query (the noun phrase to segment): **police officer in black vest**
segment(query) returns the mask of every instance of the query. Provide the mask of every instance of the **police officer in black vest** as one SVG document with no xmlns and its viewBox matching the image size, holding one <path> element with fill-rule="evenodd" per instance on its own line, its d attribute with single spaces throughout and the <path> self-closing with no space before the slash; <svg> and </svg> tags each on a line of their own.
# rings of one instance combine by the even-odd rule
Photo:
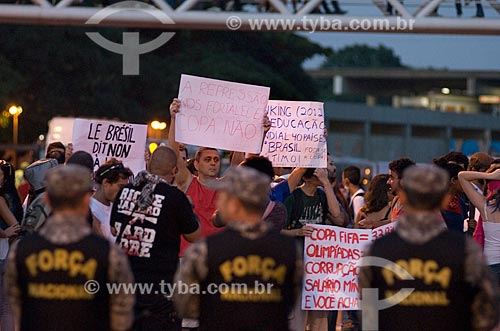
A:
<svg viewBox="0 0 500 331">
<path fill-rule="evenodd" d="M 448 230 L 440 214 L 440 207 L 446 205 L 445 199 L 449 184 L 448 175 L 444 170 L 430 166 L 413 166 L 405 170 L 401 186 L 400 197 L 407 213 L 398 220 L 396 231 L 377 240 L 373 244 L 365 253 L 360 278 L 360 286 L 362 290 L 362 306 L 363 328 L 367 330 L 441 330 L 491 330 L 497 325 L 499 317 L 498 292 L 483 258 L 480 248 L 469 238 Z M 373 257 L 385 259 L 376 261 Z"/>
<path fill-rule="evenodd" d="M 21 331 L 50 331 L 127 330 L 132 326 L 134 298 L 132 294 L 126 294 L 122 288 L 110 295 L 106 285 L 110 283 L 132 283 L 133 279 L 127 258 L 120 250 L 105 239 L 93 234 L 86 220 L 92 188 L 91 171 L 79 165 L 62 165 L 48 170 L 45 178 L 47 203 L 54 210 L 40 231 L 23 239 L 11 249 L 8 259 L 5 281 L 16 319 Z"/>
<path fill-rule="evenodd" d="M 262 222 L 262 215 L 268 202 L 270 179 L 251 168 L 245 167 L 236 167 L 228 170 L 222 180 L 213 184 L 214 188 L 219 190 L 217 205 L 219 214 L 227 225 L 224 232 L 208 237 L 204 241 L 194 244 L 185 252 L 184 259 L 176 274 L 177 291 L 174 298 L 178 312 L 185 317 L 200 319 L 200 330 L 246 330 L 273 331 L 288 330 L 288 315 L 300 290 L 302 271 L 302 257 L 293 238 L 284 236 L 272 230 L 270 225 Z M 188 286 L 191 290 L 186 292 L 181 286 Z"/>
</svg>

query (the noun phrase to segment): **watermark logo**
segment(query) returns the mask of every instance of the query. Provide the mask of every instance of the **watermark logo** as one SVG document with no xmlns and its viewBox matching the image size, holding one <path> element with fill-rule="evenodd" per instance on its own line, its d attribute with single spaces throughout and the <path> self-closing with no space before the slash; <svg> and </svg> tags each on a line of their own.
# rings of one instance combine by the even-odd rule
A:
<svg viewBox="0 0 500 331">
<path fill-rule="evenodd" d="M 89 281 L 85 282 L 84 287 L 85 292 L 92 295 L 98 293 L 100 289 L 100 285 L 97 281 L 93 280 L 87 280 Z"/>
<path fill-rule="evenodd" d="M 241 283 L 209 283 L 206 287 L 202 287 L 200 283 L 194 283 L 188 284 L 181 281 L 171 283 L 161 280 L 158 284 L 150 283 L 106 283 L 104 289 L 109 294 L 116 294 L 120 293 L 138 295 L 162 295 L 171 299 L 175 292 L 181 295 L 190 294 L 203 295 L 208 294 L 212 295 L 216 294 L 220 294 L 222 298 L 226 297 L 235 297 L 244 298 L 252 302 L 251 298 L 258 299 L 260 295 L 262 301 L 262 297 L 273 298 L 277 293 L 280 297 L 280 290 L 274 289 L 274 284 L 266 283 L 262 283 L 255 280 L 253 284 Z M 87 280 L 83 286 L 85 293 L 89 295 L 96 295 L 101 289 L 101 284 L 95 280 Z"/>
<path fill-rule="evenodd" d="M 146 43 L 140 44 L 139 32 L 124 32 L 122 35 L 122 44 L 113 42 L 105 38 L 99 32 L 87 32 L 86 35 L 94 42 L 101 47 L 113 53 L 122 54 L 123 58 L 123 62 L 122 71 L 123 75 L 139 75 L 139 71 L 140 67 L 139 62 L 140 55 L 153 51 L 168 42 L 175 34 L 175 32 L 163 32 L 156 38 Z M 109 16 L 115 14 L 125 11 L 138 11 L 148 15 L 151 15 L 164 24 L 176 24 L 166 13 L 151 5 L 136 1 L 124 1 L 106 7 L 99 11 L 86 21 L 86 24 L 98 25 Z"/>
<path fill-rule="evenodd" d="M 239 16 L 233 15 L 231 16 L 229 16 L 226 20 L 226 24 L 227 28 L 233 31 L 239 30 L 241 28 L 242 24 L 242 20 Z"/>
<path fill-rule="evenodd" d="M 353 31 L 383 31 L 406 32 L 410 32 L 414 29 L 415 19 L 408 19 L 399 17 L 393 18 L 362 18 L 341 19 L 315 15 L 311 16 L 303 16 L 299 18 L 249 18 L 244 20 L 239 16 L 233 15 L 226 18 L 226 27 L 233 31 L 238 30 L 244 26 L 249 28 L 252 31 L 300 31 L 312 33 L 322 31 L 342 31 L 346 32 Z"/>
<path fill-rule="evenodd" d="M 416 288 L 402 288 L 392 296 L 382 300 L 379 300 L 379 288 L 361 288 L 361 300 L 362 322 L 363 320 L 362 329 L 365 330 L 375 331 L 379 330 L 379 311 L 392 307 L 400 303 L 410 296 L 415 289 Z M 362 267 L 368 267 L 373 266 L 388 269 L 402 280 L 414 280 L 415 278 L 401 266 L 388 260 L 377 257 L 370 256 L 368 257 L 363 257 L 357 266 Z"/>
<path fill-rule="evenodd" d="M 386 259 L 378 257 L 368 256 L 362 258 L 358 261 L 341 265 L 331 273 L 331 277 L 325 278 L 322 283 L 317 283 L 317 288 L 322 287 L 317 296 L 313 297 L 314 306 L 305 306 L 306 308 L 333 309 L 340 309 L 348 307 L 342 305 L 348 302 L 361 310 L 362 322 L 362 330 L 366 330 L 375 331 L 379 330 L 379 312 L 401 303 L 407 299 L 415 290 L 415 288 L 402 288 L 397 291 L 384 291 L 385 299 L 379 299 L 380 288 L 357 288 L 361 285 L 357 281 L 353 282 L 344 280 L 353 275 L 359 276 L 360 268 L 375 267 L 383 269 L 382 273 L 404 281 L 411 281 L 415 280 L 411 273 L 398 264 Z M 321 295 L 321 292 L 330 292 L 330 296 Z M 324 267 L 328 268 L 328 262 L 326 262 L 319 268 Z M 339 303 L 338 307 L 334 303 Z"/>
</svg>

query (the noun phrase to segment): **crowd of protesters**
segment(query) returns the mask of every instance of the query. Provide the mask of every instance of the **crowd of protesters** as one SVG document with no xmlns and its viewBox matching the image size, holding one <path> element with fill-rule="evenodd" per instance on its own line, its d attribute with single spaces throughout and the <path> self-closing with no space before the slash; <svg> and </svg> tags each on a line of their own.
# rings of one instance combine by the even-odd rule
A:
<svg viewBox="0 0 500 331">
<path fill-rule="evenodd" d="M 353 164 L 337 174 L 333 157 L 329 154 L 326 168 L 275 168 L 266 157 L 233 152 L 230 169 L 221 175 L 221 157 L 217 149 L 202 146 L 190 160 L 186 147 L 175 141 L 175 116 L 182 111 L 180 101 L 175 98 L 170 107 L 172 121 L 169 134 L 170 147 L 161 146 L 146 158 L 146 169 L 135 174 L 119 160 L 110 159 L 94 172 L 92 156 L 84 151 L 68 152 L 62 143 L 48 145 L 46 158 L 35 162 L 26 169 L 25 176 L 31 188 L 24 202 L 20 199 L 14 184 L 14 168 L 10 163 L 0 160 L 0 267 L 5 281 L 0 283 L 4 293 L 0 297 L 0 330 L 182 330 L 291 330 L 332 331 L 337 329 L 338 311 L 307 311 L 300 309 L 303 239 L 311 235 L 316 224 L 363 229 L 373 229 L 397 221 L 396 232 L 371 246 L 365 253 L 395 261 L 416 257 L 430 260 L 452 273 L 451 285 L 442 287 L 450 296 L 448 307 L 409 309 L 402 304 L 380 316 L 383 329 L 493 330 L 498 323 L 499 313 L 497 287 L 500 283 L 500 161 L 481 151 L 468 157 L 459 152 L 452 152 L 428 161 L 434 165 L 418 166 L 408 157 L 389 162 L 389 173 L 375 175 L 366 187 L 361 186 L 361 170 Z M 275 288 L 266 297 L 206 294 L 211 285 L 239 283 L 261 282 Z M 401 284 L 388 284 L 377 270 L 364 268 L 360 284 L 392 291 Z M 111 292 L 104 284 L 130 284 L 136 282 L 156 284 L 146 293 L 129 293 L 123 287 Z M 361 314 L 356 311 L 343 312 L 342 330 L 361 330 Z M 185 293 L 173 290 L 167 295 L 162 283 L 201 286 L 202 291 Z M 87 285 L 95 280 L 102 287 L 90 294 Z M 265 131 L 270 127 L 266 116 L 263 122 Z M 414 288 L 425 291 L 426 282 Z"/>
</svg>

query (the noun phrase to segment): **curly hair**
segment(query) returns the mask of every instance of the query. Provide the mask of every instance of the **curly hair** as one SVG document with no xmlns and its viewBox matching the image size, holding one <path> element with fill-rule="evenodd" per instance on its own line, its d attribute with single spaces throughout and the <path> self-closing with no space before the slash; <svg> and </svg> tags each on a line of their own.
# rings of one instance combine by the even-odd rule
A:
<svg viewBox="0 0 500 331">
<path fill-rule="evenodd" d="M 402 159 L 395 160 L 391 162 L 390 162 L 388 166 L 391 171 L 396 172 L 399 178 L 403 178 L 403 173 L 405 169 L 416 164 L 415 163 L 414 161 L 408 158 L 400 158 Z"/>
<path fill-rule="evenodd" d="M 381 174 L 376 176 L 372 179 L 364 196 L 365 206 L 364 204 L 363 211 L 369 213 L 376 212 L 383 209 L 389 203 L 389 199 L 387 194 L 390 188 L 390 186 L 387 182 L 389 178 L 389 174 Z"/>
<path fill-rule="evenodd" d="M 463 170 L 467 169 L 469 165 L 469 160 L 467 156 L 461 152 L 453 151 L 444 155 L 443 157 L 447 162 L 448 163 L 452 163 L 459 164 L 457 165 L 463 164 Z"/>
</svg>

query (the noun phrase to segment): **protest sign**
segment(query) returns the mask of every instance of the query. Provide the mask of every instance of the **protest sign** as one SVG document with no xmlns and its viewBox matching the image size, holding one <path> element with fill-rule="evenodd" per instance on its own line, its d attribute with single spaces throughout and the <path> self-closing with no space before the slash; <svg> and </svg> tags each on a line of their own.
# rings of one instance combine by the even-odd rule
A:
<svg viewBox="0 0 500 331">
<path fill-rule="evenodd" d="M 260 154 L 263 136 L 263 119 L 271 88 L 224 81 L 187 75 L 182 75 L 181 78 L 178 97 L 181 102 L 180 112 L 176 116 L 176 141 L 187 144 Z"/>
<path fill-rule="evenodd" d="M 358 283 L 359 269 L 358 264 L 362 257 L 366 246 L 377 238 L 394 230 L 394 224 L 391 223 L 382 227 L 371 230 L 361 229 L 350 229 L 333 226 L 317 225 L 310 225 L 315 228 L 311 236 L 305 238 L 304 257 L 304 279 L 302 295 L 302 310 L 356 310 L 360 308 L 360 289 Z"/>
<path fill-rule="evenodd" d="M 394 231 L 396 226 L 397 222 L 392 222 L 390 223 L 376 228 L 371 230 L 371 237 L 372 241 L 373 241 L 381 237 Z"/>
<path fill-rule="evenodd" d="M 327 163 L 327 146 L 324 134 L 325 125 L 324 118 L 323 103 L 319 102 L 307 102 L 285 101 L 269 100 L 266 110 L 271 123 L 271 128 L 266 134 L 261 154 L 269 159 L 275 167 L 318 167 L 325 168 Z"/>
<path fill-rule="evenodd" d="M 144 157 L 146 144 L 147 130 L 147 125 L 98 120 L 80 119 L 75 119 L 73 127 L 73 133 L 72 137 L 73 143 L 73 150 L 77 151 L 81 150 L 90 153 L 94 159 L 94 172 L 101 165 L 109 159 L 114 158 L 122 161 L 124 166 L 128 167 L 133 171 L 135 176 L 139 171 L 145 170 L 145 162 Z"/>
</svg>

